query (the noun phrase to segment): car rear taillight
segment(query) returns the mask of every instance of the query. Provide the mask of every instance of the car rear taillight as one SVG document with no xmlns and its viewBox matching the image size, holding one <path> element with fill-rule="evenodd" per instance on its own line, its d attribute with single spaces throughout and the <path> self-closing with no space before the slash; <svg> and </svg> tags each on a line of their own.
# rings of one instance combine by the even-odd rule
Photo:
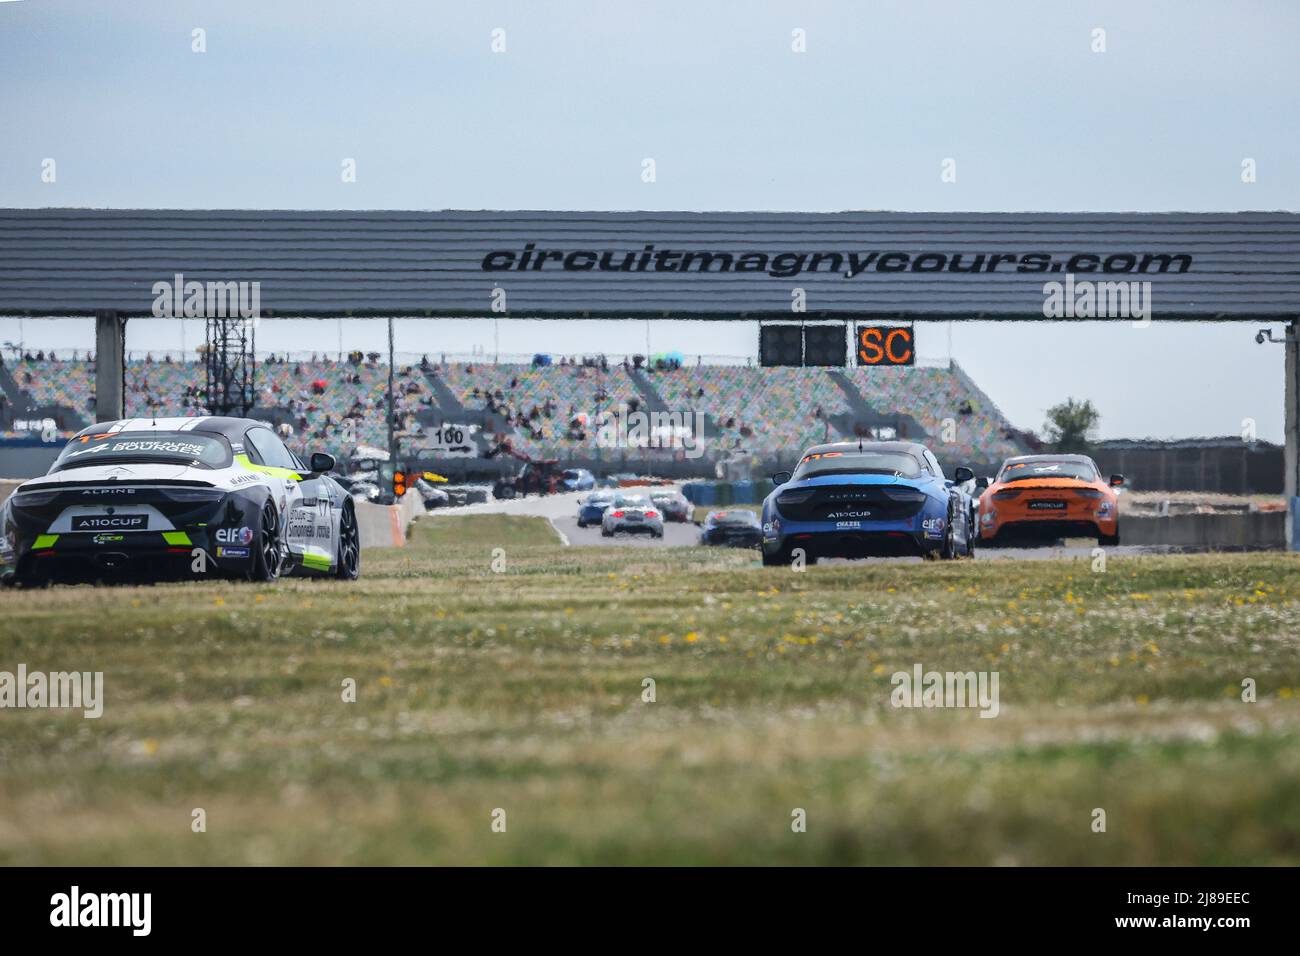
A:
<svg viewBox="0 0 1300 956">
<path fill-rule="evenodd" d="M 620 510 L 612 512 L 612 516 L 618 518 L 624 517 L 624 512 Z"/>
<path fill-rule="evenodd" d="M 650 510 L 645 512 L 645 517 L 652 518 L 657 517 L 657 512 Z"/>
<path fill-rule="evenodd" d="M 1016 498 L 1020 496 L 1021 492 L 1019 489 L 1009 489 L 996 492 L 992 496 L 994 500 L 1008 500 Z"/>
<path fill-rule="evenodd" d="M 803 503 L 807 501 L 814 495 L 814 489 L 802 489 L 800 490 L 790 490 L 782 492 L 777 499 L 777 505 L 795 505 Z"/>
</svg>

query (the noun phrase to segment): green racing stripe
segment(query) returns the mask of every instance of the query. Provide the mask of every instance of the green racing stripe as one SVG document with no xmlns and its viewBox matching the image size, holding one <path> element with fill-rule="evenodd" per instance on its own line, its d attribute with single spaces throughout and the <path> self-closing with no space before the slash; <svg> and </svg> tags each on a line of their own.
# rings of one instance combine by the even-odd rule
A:
<svg viewBox="0 0 1300 956">
<path fill-rule="evenodd" d="M 331 567 L 331 561 L 329 557 L 305 551 L 302 555 L 302 561 L 304 566 L 313 570 L 328 571 Z"/>
</svg>

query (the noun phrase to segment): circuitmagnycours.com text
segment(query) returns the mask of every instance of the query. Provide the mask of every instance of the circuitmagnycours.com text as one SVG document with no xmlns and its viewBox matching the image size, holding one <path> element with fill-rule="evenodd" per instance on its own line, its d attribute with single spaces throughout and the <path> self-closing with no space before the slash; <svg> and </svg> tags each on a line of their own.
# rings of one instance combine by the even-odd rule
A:
<svg viewBox="0 0 1300 956">
<path fill-rule="evenodd" d="M 1110 253 L 1078 253 L 1062 257 L 1047 252 L 1001 253 L 872 251 L 868 252 L 735 252 L 674 250 L 647 243 L 638 251 L 613 251 L 542 249 L 530 241 L 519 250 L 499 250 L 486 253 L 480 267 L 486 272 L 559 270 L 567 272 L 740 273 L 763 273 L 776 278 L 790 278 L 807 273 L 822 273 L 852 278 L 868 273 L 964 273 L 968 274 L 1013 273 L 1099 273 L 1114 274 L 1185 273 L 1191 270 L 1193 258 L 1190 254 L 1122 252 Z"/>
</svg>

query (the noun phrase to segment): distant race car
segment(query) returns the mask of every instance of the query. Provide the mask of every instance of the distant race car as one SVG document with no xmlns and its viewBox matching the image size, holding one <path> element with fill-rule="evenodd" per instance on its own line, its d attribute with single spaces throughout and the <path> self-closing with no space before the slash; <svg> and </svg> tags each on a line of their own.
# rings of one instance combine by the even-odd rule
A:
<svg viewBox="0 0 1300 956">
<path fill-rule="evenodd" d="M 1034 455 L 1008 458 L 992 483 L 985 489 L 979 501 L 980 540 L 989 543 L 1033 539 L 1054 539 L 1066 537 L 1096 537 L 1099 545 L 1114 546 L 1120 543 L 1118 493 L 1125 479 L 1117 474 L 1104 481 L 1095 462 L 1086 455 Z"/>
<path fill-rule="evenodd" d="M 679 522 L 689 522 L 692 512 L 692 505 L 684 496 L 677 492 L 664 491 L 662 492 L 652 492 L 650 496 L 651 500 L 662 512 L 666 521 Z"/>
<path fill-rule="evenodd" d="M 822 557 L 852 557 L 908 555 L 950 559 L 973 554 L 976 532 L 971 519 L 971 502 L 961 486 L 975 478 L 970 468 L 957 467 L 953 481 L 946 478 L 933 454 L 923 445 L 906 441 L 860 442 L 821 444 L 807 450 L 793 472 L 774 475 L 777 486 L 763 502 L 761 521 L 763 561 L 767 566 L 791 564 L 794 549 L 801 549 L 808 564 Z"/>
<path fill-rule="evenodd" d="M 600 524 L 606 509 L 613 501 L 615 496 L 611 491 L 596 491 L 579 502 L 577 523 L 579 528 L 583 528 Z"/>
<path fill-rule="evenodd" d="M 6 583 L 181 578 L 215 575 L 272 581 L 284 573 L 355 579 L 359 574 L 360 544 L 353 498 L 326 473 L 336 464 L 329 454 L 314 454 L 305 466 L 266 425 L 247 419 L 224 417 L 128 419 L 94 425 L 79 432 L 61 452 L 47 474 L 21 484 L 0 508 L 0 576 Z"/>
<path fill-rule="evenodd" d="M 756 513 L 746 509 L 737 509 L 711 512 L 701 526 L 700 541 L 701 545 L 716 545 L 736 547 L 759 548 L 762 543 L 762 526 Z"/>
<path fill-rule="evenodd" d="M 596 481 L 594 475 L 586 469 L 565 469 L 560 476 L 560 485 L 564 491 L 588 491 L 596 488 Z"/>
<path fill-rule="evenodd" d="M 612 502 L 605 511 L 601 520 L 602 536 L 609 537 L 619 533 L 634 534 L 647 534 L 657 538 L 662 538 L 664 534 L 663 517 L 647 497 L 640 495 L 616 494 Z"/>
<path fill-rule="evenodd" d="M 437 508 L 450 506 L 451 500 L 448 493 L 422 477 L 416 479 L 414 486 L 415 490 L 421 497 L 426 510 L 432 510 Z"/>
</svg>

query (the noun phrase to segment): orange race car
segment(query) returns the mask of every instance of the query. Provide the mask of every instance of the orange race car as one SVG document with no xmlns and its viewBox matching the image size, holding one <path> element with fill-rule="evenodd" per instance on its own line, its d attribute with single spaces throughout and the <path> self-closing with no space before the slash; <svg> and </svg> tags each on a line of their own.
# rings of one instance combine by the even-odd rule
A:
<svg viewBox="0 0 1300 956">
<path fill-rule="evenodd" d="M 1061 454 L 1013 457 L 1005 461 L 993 483 L 986 488 L 979 500 L 980 541 L 986 543 L 1031 538 L 1096 537 L 1100 545 L 1119 545 L 1118 492 L 1124 481 L 1123 475 L 1111 475 L 1108 482 L 1103 479 L 1095 463 L 1089 456 Z"/>
</svg>

